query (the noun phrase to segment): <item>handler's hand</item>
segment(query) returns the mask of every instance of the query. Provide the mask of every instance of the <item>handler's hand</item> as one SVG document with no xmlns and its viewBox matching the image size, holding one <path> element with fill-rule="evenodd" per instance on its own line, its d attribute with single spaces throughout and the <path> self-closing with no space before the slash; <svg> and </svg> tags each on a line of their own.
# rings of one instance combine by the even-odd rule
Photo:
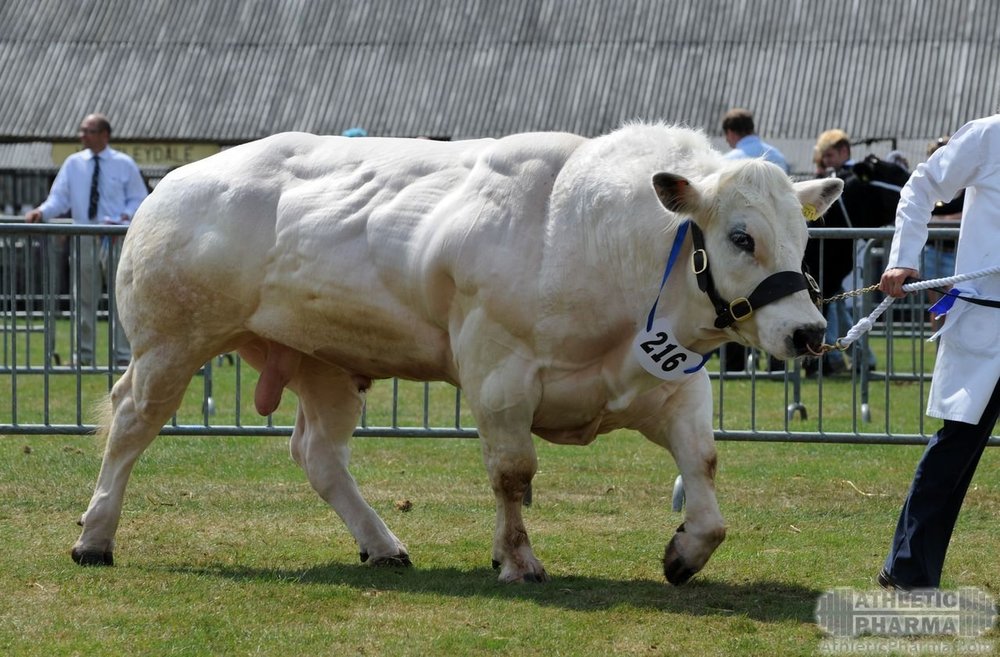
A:
<svg viewBox="0 0 1000 657">
<path fill-rule="evenodd" d="M 37 209 L 31 209 L 25 216 L 25 221 L 28 223 L 36 223 L 41 222 L 42 218 L 42 213 Z"/>
<path fill-rule="evenodd" d="M 879 285 L 880 291 L 893 297 L 900 298 L 906 294 L 902 289 L 903 284 L 911 277 L 917 277 L 919 272 L 914 269 L 897 267 L 888 269 L 883 273 Z"/>
</svg>

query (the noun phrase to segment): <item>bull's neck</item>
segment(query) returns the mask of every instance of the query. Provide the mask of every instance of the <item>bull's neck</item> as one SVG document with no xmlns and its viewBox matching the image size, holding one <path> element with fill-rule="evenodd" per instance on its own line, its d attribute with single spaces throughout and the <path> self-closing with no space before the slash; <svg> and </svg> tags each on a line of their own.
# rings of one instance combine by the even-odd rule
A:
<svg viewBox="0 0 1000 657">
<path fill-rule="evenodd" d="M 660 293 L 654 316 L 667 318 L 675 333 L 676 338 L 687 348 L 695 352 L 707 354 L 732 338 L 730 334 L 714 327 L 715 311 L 709 298 L 699 287 L 692 265 L 692 257 L 693 247 L 689 233 L 680 246 L 677 257 Z M 649 313 L 650 307 L 646 306 L 645 312 Z M 643 321 L 646 321 L 647 315 L 643 315 Z M 657 279 L 657 285 L 663 279 Z"/>
</svg>

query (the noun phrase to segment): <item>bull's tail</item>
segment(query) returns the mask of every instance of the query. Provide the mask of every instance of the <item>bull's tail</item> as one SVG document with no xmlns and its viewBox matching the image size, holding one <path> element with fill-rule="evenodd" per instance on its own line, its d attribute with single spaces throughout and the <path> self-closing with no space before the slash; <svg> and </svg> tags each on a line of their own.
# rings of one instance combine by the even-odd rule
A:
<svg viewBox="0 0 1000 657">
<path fill-rule="evenodd" d="M 111 422 L 113 417 L 113 410 L 110 393 L 108 393 L 94 403 L 92 407 L 91 415 L 93 416 L 95 424 L 94 435 L 101 440 L 102 444 L 106 442 L 110 431 Z"/>
</svg>

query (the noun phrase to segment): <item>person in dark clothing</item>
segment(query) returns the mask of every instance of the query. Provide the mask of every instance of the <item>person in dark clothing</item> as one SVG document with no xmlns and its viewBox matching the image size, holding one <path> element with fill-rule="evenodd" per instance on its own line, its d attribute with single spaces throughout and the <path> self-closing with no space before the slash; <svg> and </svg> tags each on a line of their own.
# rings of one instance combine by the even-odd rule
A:
<svg viewBox="0 0 1000 657">
<path fill-rule="evenodd" d="M 895 208 L 899 199 L 899 187 L 908 175 L 901 167 L 872 156 L 859 163 L 852 159 L 850 136 L 841 129 L 824 131 L 817 140 L 815 155 L 818 177 L 835 176 L 844 180 L 844 190 L 840 198 L 823 216 L 821 221 L 813 225 L 835 228 L 865 228 L 885 226 L 893 223 Z M 856 263 L 856 245 L 853 239 L 809 239 L 803 263 L 818 281 L 824 298 L 829 298 L 843 292 L 843 281 L 854 271 Z M 831 302 L 825 310 L 828 324 L 827 342 L 831 344 L 851 327 L 852 321 L 843 301 Z M 822 371 L 827 374 L 837 373 L 847 368 L 842 352 L 833 351 L 823 356 Z M 816 373 L 820 365 L 816 358 L 805 362 L 807 376 Z M 874 359 L 870 352 L 866 356 L 869 368 L 874 367 Z"/>
</svg>

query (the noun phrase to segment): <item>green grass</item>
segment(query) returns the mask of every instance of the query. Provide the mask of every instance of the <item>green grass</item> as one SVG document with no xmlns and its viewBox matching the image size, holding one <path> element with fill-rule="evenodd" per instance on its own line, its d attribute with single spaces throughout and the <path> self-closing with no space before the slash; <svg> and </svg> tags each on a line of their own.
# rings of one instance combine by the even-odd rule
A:
<svg viewBox="0 0 1000 657">
<path fill-rule="evenodd" d="M 0 592 L 0 655 L 103 655 L 813 655 L 822 636 L 813 619 L 817 596 L 833 587 L 871 588 L 920 447 L 720 443 L 718 489 L 730 534 L 703 572 L 682 588 L 665 584 L 658 559 L 682 515 L 669 510 L 675 467 L 665 452 L 630 432 L 616 432 L 583 449 L 538 443 L 540 469 L 535 481 L 535 505 L 525 512 L 534 547 L 553 579 L 545 585 L 500 585 L 489 565 L 494 509 L 475 440 L 356 439 L 353 471 L 369 501 L 409 547 L 415 566 L 410 569 L 374 569 L 358 563 L 356 546 L 341 523 L 308 486 L 280 438 L 161 438 L 145 453 L 133 475 L 118 538 L 115 568 L 78 568 L 67 554 L 80 529 L 73 523 L 87 503 L 102 453 L 96 439 L 73 437 L 10 437 L 0 440 Z M 989 449 L 970 491 L 948 559 L 944 587 L 977 586 L 1000 595 L 996 550 L 1000 512 L 1000 450 Z M 413 510 L 403 513 L 394 503 L 410 499 Z"/>
<path fill-rule="evenodd" d="M 99 469 L 102 446 L 92 437 L 0 436 L 0 655 L 50 656 L 71 655 L 814 655 L 822 635 L 813 618 L 818 595 L 833 587 L 871 588 L 921 447 L 720 442 L 718 492 L 730 535 L 701 574 L 682 588 L 665 584 L 659 559 L 682 515 L 669 510 L 676 469 L 667 452 L 624 430 L 577 449 L 538 442 L 540 469 L 534 483 L 535 505 L 525 513 L 533 544 L 553 579 L 546 585 L 500 585 L 489 565 L 494 509 L 476 440 L 361 439 L 354 441 L 353 472 L 371 504 L 410 548 L 413 569 L 375 569 L 359 564 L 355 542 L 288 457 L 286 440 L 278 437 L 159 438 L 140 460 L 131 480 L 112 569 L 78 568 L 67 556 Z M 736 431 L 931 433 L 938 424 L 922 417 L 927 382 L 875 381 L 871 389 L 871 424 L 859 419 L 859 386 L 848 375 L 801 383 L 808 419 L 785 417 L 790 392 L 782 381 L 714 381 L 717 428 Z M 978 586 L 1000 596 L 996 552 L 1000 503 L 1000 450 L 989 449 L 974 481 L 948 558 L 944 587 Z M 89 421 L 87 406 L 105 395 L 114 376 L 94 370 L 83 375 L 18 375 L 17 419 L 20 423 Z M 226 365 L 212 372 L 217 423 L 260 424 L 251 404 L 255 372 Z M 893 348 L 893 371 L 931 371 L 934 346 L 900 339 Z M 447 385 L 431 384 L 428 426 L 455 426 L 454 391 Z M 422 384 L 402 382 L 396 425 L 424 425 Z M 369 395 L 368 424 L 392 425 L 393 382 L 379 382 Z M 200 424 L 205 380 L 194 379 L 177 421 Z M 288 393 L 273 423 L 292 424 L 295 396 Z M 37 365 L 39 339 L 17 347 Z M 881 370 L 888 361 L 884 340 L 874 340 Z M 463 407 L 460 423 L 468 429 L 475 425 Z M 413 502 L 409 513 L 396 509 L 399 500 Z M 12 407 L 3 406 L 0 421 L 7 421 Z"/>
</svg>

